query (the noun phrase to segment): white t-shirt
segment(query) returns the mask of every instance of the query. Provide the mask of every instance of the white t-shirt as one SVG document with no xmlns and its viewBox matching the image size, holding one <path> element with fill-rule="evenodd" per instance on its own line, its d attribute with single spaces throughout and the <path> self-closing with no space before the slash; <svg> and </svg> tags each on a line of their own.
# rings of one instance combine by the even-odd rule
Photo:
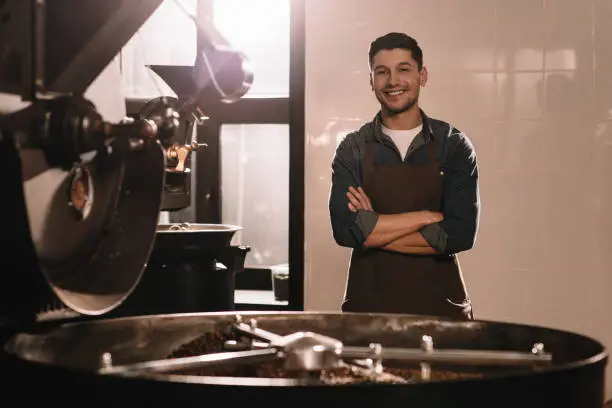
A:
<svg viewBox="0 0 612 408">
<path fill-rule="evenodd" d="M 410 145 L 415 137 L 421 132 L 422 128 L 422 124 L 410 130 L 395 130 L 387 128 L 382 124 L 382 132 L 387 135 L 392 139 L 401 155 L 403 159 L 404 158 Z"/>
</svg>

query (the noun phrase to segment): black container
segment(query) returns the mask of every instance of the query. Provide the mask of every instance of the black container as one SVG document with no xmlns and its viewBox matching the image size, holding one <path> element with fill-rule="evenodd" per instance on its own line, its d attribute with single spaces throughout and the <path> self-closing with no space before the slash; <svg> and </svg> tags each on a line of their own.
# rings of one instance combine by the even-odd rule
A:
<svg viewBox="0 0 612 408">
<path fill-rule="evenodd" d="M 288 265 L 286 270 L 279 267 L 275 267 L 271 268 L 272 285 L 275 301 L 289 301 L 289 276 Z"/>
<path fill-rule="evenodd" d="M 177 224 L 159 226 L 153 250 L 140 282 L 128 298 L 117 308 L 109 313 L 108 317 L 118 317 L 176 313 L 197 313 L 235 310 L 235 274 L 243 270 L 245 258 L 250 249 L 248 246 L 229 246 L 234 233 L 241 228 L 235 226 L 215 224 Z"/>
</svg>

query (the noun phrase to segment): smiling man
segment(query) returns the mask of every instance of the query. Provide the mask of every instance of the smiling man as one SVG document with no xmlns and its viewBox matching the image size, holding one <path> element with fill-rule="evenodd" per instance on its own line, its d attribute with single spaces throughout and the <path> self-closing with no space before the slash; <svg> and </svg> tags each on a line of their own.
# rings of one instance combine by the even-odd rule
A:
<svg viewBox="0 0 612 408">
<path fill-rule="evenodd" d="M 423 53 L 415 39 L 401 33 L 389 33 L 372 42 L 369 50 L 370 86 L 380 104 L 380 110 L 372 120 L 346 136 L 337 148 L 332 164 L 332 183 L 329 201 L 329 208 L 334 239 L 339 245 L 352 248 L 348 277 L 342 310 L 346 312 L 397 313 L 434 316 L 459 320 L 473 320 L 471 304 L 457 258 L 457 253 L 472 249 L 477 233 L 480 207 L 476 154 L 468 137 L 449 123 L 428 117 L 419 106 L 420 91 L 428 82 L 428 72 L 423 63 Z"/>
</svg>

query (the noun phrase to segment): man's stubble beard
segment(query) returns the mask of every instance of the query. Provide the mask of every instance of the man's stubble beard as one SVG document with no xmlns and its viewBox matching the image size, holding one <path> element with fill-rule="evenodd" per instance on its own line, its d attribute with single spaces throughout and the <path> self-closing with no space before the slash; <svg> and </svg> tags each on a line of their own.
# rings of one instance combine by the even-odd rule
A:
<svg viewBox="0 0 612 408">
<path fill-rule="evenodd" d="M 383 97 L 376 92 L 376 97 L 385 113 L 390 116 L 397 115 L 410 110 L 417 104 L 419 97 L 420 92 L 417 88 L 417 93 L 415 97 L 407 102 L 399 108 L 392 108 L 385 102 Z"/>
</svg>

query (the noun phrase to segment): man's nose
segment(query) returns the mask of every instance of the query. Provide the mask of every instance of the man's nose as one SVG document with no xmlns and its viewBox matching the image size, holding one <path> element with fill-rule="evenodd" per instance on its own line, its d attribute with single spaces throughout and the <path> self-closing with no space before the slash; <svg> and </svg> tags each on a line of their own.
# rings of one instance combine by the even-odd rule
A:
<svg viewBox="0 0 612 408">
<path fill-rule="evenodd" d="M 387 79 L 388 85 L 395 85 L 399 84 L 399 75 L 396 73 L 392 72 L 388 75 Z"/>
</svg>

